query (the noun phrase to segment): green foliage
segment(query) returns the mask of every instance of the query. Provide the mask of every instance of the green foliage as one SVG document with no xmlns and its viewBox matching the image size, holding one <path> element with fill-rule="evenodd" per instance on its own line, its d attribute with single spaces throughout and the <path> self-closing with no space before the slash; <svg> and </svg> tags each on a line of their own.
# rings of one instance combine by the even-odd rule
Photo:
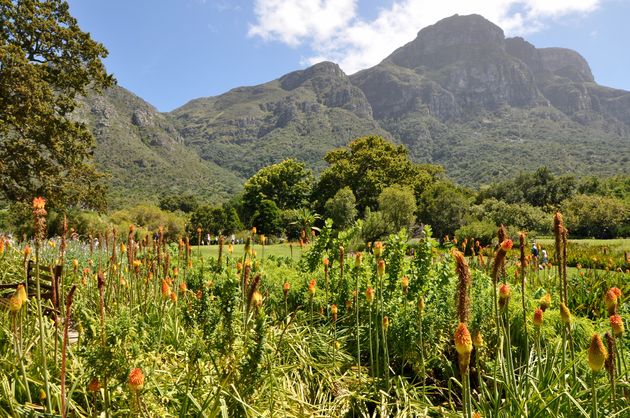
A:
<svg viewBox="0 0 630 418">
<path fill-rule="evenodd" d="M 345 187 L 338 190 L 336 194 L 331 198 L 327 200 L 324 207 L 326 216 L 332 219 L 336 229 L 341 230 L 348 228 L 353 223 L 357 216 L 356 199 L 350 187 Z"/>
<path fill-rule="evenodd" d="M 476 220 L 468 223 L 455 231 L 455 236 L 460 242 L 466 239 L 472 239 L 476 241 L 479 241 L 480 245 L 485 246 L 491 244 L 496 235 L 497 225 L 489 220 L 486 219 L 482 220 Z"/>
<path fill-rule="evenodd" d="M 148 205 L 138 205 L 131 208 L 114 212 L 110 217 L 110 222 L 114 224 L 119 231 L 126 231 L 131 224 L 141 228 L 147 231 L 157 231 L 160 227 L 164 227 L 164 236 L 169 240 L 174 240 L 185 235 L 185 227 L 186 219 L 179 215 L 163 211 L 159 207 Z"/>
<path fill-rule="evenodd" d="M 302 239 L 307 242 L 310 238 L 310 234 L 317 220 L 321 219 L 319 215 L 311 211 L 309 208 L 304 207 L 297 209 L 291 209 L 283 211 L 283 217 L 282 222 L 285 227 L 285 231 L 288 239 L 293 240 Z"/>
<path fill-rule="evenodd" d="M 496 225 L 504 225 L 508 227 L 513 227 L 519 230 L 548 234 L 552 233 L 549 213 L 544 212 L 541 208 L 533 206 L 527 203 L 509 203 L 491 198 L 483 201 L 478 207 L 474 209 L 479 219 L 486 219 L 491 221 Z"/>
<path fill-rule="evenodd" d="M 493 197 L 508 203 L 527 203 L 533 206 L 547 208 L 557 208 L 561 202 L 570 197 L 575 191 L 577 182 L 574 177 L 569 175 L 561 176 L 554 176 L 547 167 L 540 167 L 535 172 L 529 173 L 520 173 L 516 178 L 504 181 L 490 186 L 481 192 L 478 199 L 484 199 Z"/>
<path fill-rule="evenodd" d="M 206 234 L 220 235 L 231 234 L 243 228 L 242 225 L 234 208 L 214 207 L 207 205 L 202 205 L 195 209 L 191 216 L 187 226 L 187 233 L 191 238 L 192 242 L 196 244 L 198 235 L 197 228 L 201 227 L 203 237 Z"/>
<path fill-rule="evenodd" d="M 159 199 L 159 207 L 163 210 L 171 212 L 180 211 L 184 213 L 190 213 L 196 210 L 199 205 L 197 198 L 194 194 L 186 193 L 182 193 L 180 194 L 166 194 L 162 195 Z"/>
<path fill-rule="evenodd" d="M 273 200 L 264 199 L 259 202 L 257 209 L 254 213 L 251 220 L 251 225 L 256 227 L 259 232 L 260 233 L 268 235 L 279 235 L 282 231 L 282 213 Z"/>
<path fill-rule="evenodd" d="M 577 195 L 563 202 L 562 208 L 567 226 L 572 236 L 579 237 L 610 238 L 621 236 L 628 236 L 630 233 L 630 203 L 616 198 L 603 197 L 599 196 Z"/>
<path fill-rule="evenodd" d="M 378 198 L 379 209 L 383 214 L 383 216 L 389 226 L 391 231 L 399 231 L 402 229 L 407 229 L 412 226 L 415 220 L 416 204 L 415 198 L 412 190 L 407 187 L 402 187 L 398 185 L 394 185 L 386 188 L 382 191 Z"/>
<path fill-rule="evenodd" d="M 250 216 L 254 214 L 264 200 L 271 200 L 280 210 L 291 209 L 296 209 L 307 205 L 312 190 L 313 178 L 311 171 L 306 168 L 305 164 L 292 159 L 287 159 L 277 164 L 271 165 L 263 168 L 245 182 L 242 200 L 244 209 Z"/>
<path fill-rule="evenodd" d="M 470 199 L 466 193 L 451 183 L 446 181 L 440 181 L 431 185 L 420 195 L 418 205 L 418 220 L 432 226 L 432 230 L 436 236 L 442 237 L 448 234 L 452 235 L 455 231 L 465 224 L 465 220 L 470 211 Z"/>
<path fill-rule="evenodd" d="M 0 15 L 3 23 L 0 28 L 0 141 L 0 188 L 2 195 L 12 200 L 28 200 L 37 195 L 45 196 L 53 205 L 60 206 L 87 203 L 99 208 L 104 208 L 103 192 L 98 175 L 90 159 L 94 145 L 92 135 L 84 124 L 71 119 L 70 115 L 76 106 L 78 97 L 86 94 L 88 88 L 98 90 L 112 85 L 114 80 L 107 74 L 101 60 L 107 56 L 107 51 L 102 45 L 92 40 L 89 34 L 81 31 L 76 20 L 70 15 L 68 4 L 63 0 L 43 1 L 21 1 L 5 0 L 0 3 Z"/>
<path fill-rule="evenodd" d="M 388 231 L 388 225 L 381 211 L 376 211 L 372 212 L 368 207 L 365 212 L 365 217 L 361 227 L 361 236 L 364 242 L 374 242 L 384 237 Z"/>
<path fill-rule="evenodd" d="M 326 155 L 325 160 L 330 166 L 323 171 L 314 192 L 318 205 L 322 206 L 340 190 L 345 187 L 350 187 L 355 195 L 358 209 L 361 214 L 368 208 L 372 210 L 377 209 L 378 197 L 386 187 L 397 184 L 414 188 L 420 184 L 424 185 L 431 182 L 433 178 L 440 175 L 440 171 L 429 166 L 421 166 L 413 163 L 409 158 L 407 150 L 403 145 L 395 145 L 378 136 L 367 136 L 352 141 L 346 148 L 342 148 L 331 151 Z"/>
</svg>

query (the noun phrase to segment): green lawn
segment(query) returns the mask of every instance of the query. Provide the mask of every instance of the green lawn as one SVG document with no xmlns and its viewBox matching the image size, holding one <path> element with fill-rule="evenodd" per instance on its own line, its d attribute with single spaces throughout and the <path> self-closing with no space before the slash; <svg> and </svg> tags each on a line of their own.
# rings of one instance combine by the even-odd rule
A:
<svg viewBox="0 0 630 418">
<path fill-rule="evenodd" d="M 259 244 L 252 245 L 255 252 L 256 250 L 257 257 L 266 257 L 270 255 L 285 257 L 292 257 L 296 260 L 300 258 L 302 251 L 306 251 L 309 246 L 305 245 L 303 249 L 300 249 L 299 243 L 293 243 L 291 244 L 276 244 L 263 246 Z M 205 257 L 218 257 L 218 245 L 209 245 L 207 246 L 201 246 L 201 254 Z M 233 256 L 241 258 L 244 252 L 244 244 L 233 245 Z M 193 254 L 197 255 L 197 247 L 193 245 Z M 225 245 L 223 250 L 227 252 L 229 246 Z"/>
<path fill-rule="evenodd" d="M 569 239 L 569 244 L 573 243 L 582 245 L 586 246 L 597 247 L 607 247 L 612 250 L 618 250 L 622 252 L 626 251 L 630 251 L 630 238 L 620 238 L 616 239 Z M 553 238 L 541 238 L 536 240 L 536 242 L 541 244 L 545 247 L 553 247 L 555 242 Z"/>
</svg>

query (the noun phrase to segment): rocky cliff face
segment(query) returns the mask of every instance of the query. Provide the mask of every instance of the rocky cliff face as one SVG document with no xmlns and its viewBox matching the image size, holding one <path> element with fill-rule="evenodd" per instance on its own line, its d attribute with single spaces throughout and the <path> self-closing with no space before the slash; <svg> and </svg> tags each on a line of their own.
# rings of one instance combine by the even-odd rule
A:
<svg viewBox="0 0 630 418">
<path fill-rule="evenodd" d="M 109 174 L 110 191 L 109 202 L 114 207 L 140 201 L 155 201 L 161 193 L 193 193 L 207 197 L 226 197 L 240 186 L 242 180 L 235 174 L 202 160 L 195 152 L 184 145 L 183 139 L 168 116 L 160 113 L 151 105 L 121 87 L 113 87 L 101 95 L 85 98 L 82 105 L 77 110 L 75 116 L 89 124 L 97 141 L 95 158 L 99 168 Z"/>
<path fill-rule="evenodd" d="M 257 86 L 238 88 L 220 96 L 195 100 L 176 110 L 172 113 L 187 144 L 196 149 L 203 158 L 249 176 L 263 166 L 285 158 L 293 157 L 312 163 L 315 167 L 323 165 L 322 157 L 331 147 L 344 145 L 357 136 L 375 132 L 387 136 L 373 119 L 371 106 L 361 89 L 353 85 L 338 65 L 330 62 L 322 62 L 306 69 L 290 73 L 277 80 Z"/>
<path fill-rule="evenodd" d="M 443 164 L 451 178 L 468 185 L 478 185 L 524 169 L 546 165 L 558 172 L 613 174 L 628 171 L 630 156 L 630 92 L 596 85 L 588 63 L 577 52 L 560 48 L 538 48 L 521 38 L 505 38 L 502 29 L 478 15 L 454 16 L 421 30 L 415 39 L 393 52 L 379 64 L 348 77 L 335 63 L 323 62 L 261 85 L 236 88 L 220 96 L 196 99 L 169 114 L 159 114 L 150 105 L 123 89 L 113 89 L 103 96 L 90 99 L 82 116 L 92 124 L 98 140 L 97 159 L 102 167 L 112 172 L 116 188 L 139 180 L 154 194 L 166 177 L 171 188 L 203 188 L 204 193 L 228 194 L 236 185 L 263 166 L 291 157 L 307 162 L 316 171 L 326 166 L 321 158 L 331 149 L 362 135 L 377 134 L 407 145 L 415 161 Z"/>
</svg>

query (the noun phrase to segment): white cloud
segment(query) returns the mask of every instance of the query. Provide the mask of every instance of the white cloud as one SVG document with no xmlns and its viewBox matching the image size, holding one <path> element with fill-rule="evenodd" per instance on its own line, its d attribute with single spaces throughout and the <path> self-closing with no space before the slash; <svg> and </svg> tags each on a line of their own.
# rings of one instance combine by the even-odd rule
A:
<svg viewBox="0 0 630 418">
<path fill-rule="evenodd" d="M 420 29 L 452 14 L 480 14 L 501 27 L 510 35 L 523 35 L 540 30 L 551 21 L 571 14 L 591 12 L 599 7 L 601 0 L 395 0 L 389 8 L 381 9 L 373 20 L 365 20 L 358 15 L 358 0 L 255 0 L 255 11 L 257 22 L 250 26 L 249 35 L 260 37 L 267 41 L 277 41 L 292 46 L 307 45 L 312 51 L 312 55 L 304 60 L 304 64 L 312 64 L 324 60 L 336 61 L 349 74 L 376 64 L 398 47 L 414 39 Z"/>
</svg>

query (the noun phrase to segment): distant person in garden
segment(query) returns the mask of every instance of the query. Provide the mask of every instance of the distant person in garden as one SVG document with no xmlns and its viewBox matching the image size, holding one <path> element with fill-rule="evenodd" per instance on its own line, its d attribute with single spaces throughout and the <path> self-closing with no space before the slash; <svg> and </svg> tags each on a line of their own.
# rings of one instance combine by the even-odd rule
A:
<svg viewBox="0 0 630 418">
<path fill-rule="evenodd" d="M 536 259 L 538 258 L 539 254 L 539 252 L 535 242 L 534 242 L 531 249 L 532 256 Z"/>
<path fill-rule="evenodd" d="M 547 264 L 548 262 L 548 256 L 547 251 L 543 248 L 541 247 L 542 260 L 542 264 Z"/>
</svg>

